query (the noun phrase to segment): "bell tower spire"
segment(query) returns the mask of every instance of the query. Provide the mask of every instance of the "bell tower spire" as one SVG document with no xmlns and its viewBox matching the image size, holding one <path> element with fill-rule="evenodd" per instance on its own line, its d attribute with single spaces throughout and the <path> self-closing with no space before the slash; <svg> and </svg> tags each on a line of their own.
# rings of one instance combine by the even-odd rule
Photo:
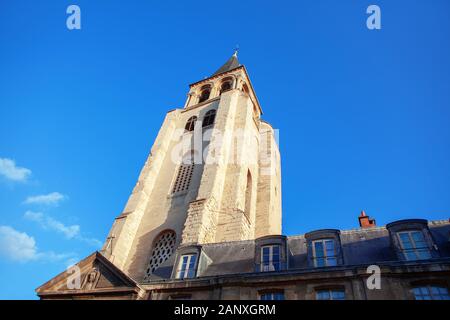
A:
<svg viewBox="0 0 450 320">
<path fill-rule="evenodd" d="M 241 66 L 240 61 L 239 63 L 237 55 L 238 53 L 239 48 L 236 48 L 232 56 L 228 59 L 226 63 L 219 68 L 212 76 L 215 76 L 225 72 L 228 72 Z"/>
</svg>

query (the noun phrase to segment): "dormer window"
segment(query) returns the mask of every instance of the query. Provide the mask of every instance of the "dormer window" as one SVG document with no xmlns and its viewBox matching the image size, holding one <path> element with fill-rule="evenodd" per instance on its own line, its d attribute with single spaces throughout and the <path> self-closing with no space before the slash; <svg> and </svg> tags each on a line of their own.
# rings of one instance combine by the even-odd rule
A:
<svg viewBox="0 0 450 320">
<path fill-rule="evenodd" d="M 206 87 L 202 89 L 199 100 L 198 102 L 200 103 L 205 101 L 209 99 L 210 95 L 211 92 L 210 87 Z"/>
<path fill-rule="evenodd" d="M 205 115 L 202 123 L 202 127 L 206 127 L 214 124 L 216 114 L 216 110 L 209 110 Z"/>
<path fill-rule="evenodd" d="M 280 245 L 269 245 L 261 247 L 261 271 L 264 272 L 273 271 L 277 271 L 281 270 L 281 265 L 280 260 L 281 262 L 280 252 L 281 250 Z"/>
<path fill-rule="evenodd" d="M 319 240 L 312 241 L 313 254 L 314 266 L 318 267 L 333 266 L 337 266 L 337 258 L 334 239 L 323 239 Z"/>
<path fill-rule="evenodd" d="M 190 279 L 200 277 L 205 267 L 207 267 L 209 259 L 202 250 L 202 247 L 198 245 L 190 245 L 184 246 L 182 245 L 177 248 L 176 253 L 175 261 L 173 265 L 172 273 L 171 278 L 176 279 Z"/>
<path fill-rule="evenodd" d="M 185 128 L 185 130 L 189 132 L 194 130 L 195 124 L 197 121 L 197 117 L 195 116 L 191 116 L 193 117 L 190 117 L 186 123 Z"/>
<path fill-rule="evenodd" d="M 406 231 L 397 233 L 405 260 L 413 261 L 414 260 L 422 260 L 431 258 L 431 254 L 430 249 L 426 243 L 424 235 L 422 231 L 415 230 L 413 231 Z"/>
<path fill-rule="evenodd" d="M 409 219 L 392 222 L 386 225 L 390 235 L 391 243 L 392 247 L 396 252 L 398 259 L 405 261 L 409 261 L 424 260 L 439 257 L 439 251 L 432 249 L 435 247 L 433 239 L 429 229 L 427 220 L 419 219 Z"/>
<path fill-rule="evenodd" d="M 178 279 L 185 279 L 194 278 L 196 275 L 196 270 L 197 254 L 187 254 L 181 256 L 179 261 L 179 265 L 177 270 L 176 277 Z"/>
<path fill-rule="evenodd" d="M 255 244 L 255 272 L 268 272 L 286 270 L 288 265 L 287 248 L 286 236 L 276 235 L 266 236 L 256 239 Z"/>
<path fill-rule="evenodd" d="M 341 248 L 340 231 L 333 229 L 322 229 L 305 234 L 305 239 L 307 240 L 308 264 L 312 267 L 329 267 L 343 264 L 343 257 Z"/>
</svg>

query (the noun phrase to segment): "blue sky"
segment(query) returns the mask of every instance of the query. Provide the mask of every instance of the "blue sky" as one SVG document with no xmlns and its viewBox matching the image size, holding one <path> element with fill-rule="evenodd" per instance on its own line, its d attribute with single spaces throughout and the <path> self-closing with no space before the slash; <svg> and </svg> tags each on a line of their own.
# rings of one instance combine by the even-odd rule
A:
<svg viewBox="0 0 450 320">
<path fill-rule="evenodd" d="M 183 106 L 189 84 L 208 76 L 230 57 L 237 43 L 240 47 L 239 59 L 247 67 L 264 112 L 263 118 L 279 129 L 283 184 L 283 233 L 290 235 L 327 227 L 345 229 L 358 227 L 357 216 L 362 208 L 381 225 L 404 218 L 448 219 L 450 210 L 450 22 L 448 15 L 450 4 L 447 0 L 384 1 L 380 0 L 248 1 L 243 2 L 103 0 L 43 1 L 3 0 L 0 5 L 0 298 L 35 298 L 34 289 L 64 269 L 67 264 L 92 253 L 105 238 L 114 219 L 123 209 L 167 111 Z M 366 28 L 366 8 L 371 4 L 379 4 L 382 14 L 382 30 L 371 31 Z M 82 30 L 70 31 L 66 28 L 66 8 L 71 4 L 80 5 L 82 15 Z"/>
</svg>

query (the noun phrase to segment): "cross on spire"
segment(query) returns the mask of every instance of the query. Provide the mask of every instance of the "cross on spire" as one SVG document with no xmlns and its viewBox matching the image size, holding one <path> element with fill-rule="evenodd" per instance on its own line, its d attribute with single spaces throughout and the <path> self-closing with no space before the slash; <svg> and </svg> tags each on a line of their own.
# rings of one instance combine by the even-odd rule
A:
<svg viewBox="0 0 450 320">
<path fill-rule="evenodd" d="M 240 49 L 238 44 L 237 44 L 234 50 L 234 52 L 233 56 L 237 57 L 239 49 Z"/>
</svg>

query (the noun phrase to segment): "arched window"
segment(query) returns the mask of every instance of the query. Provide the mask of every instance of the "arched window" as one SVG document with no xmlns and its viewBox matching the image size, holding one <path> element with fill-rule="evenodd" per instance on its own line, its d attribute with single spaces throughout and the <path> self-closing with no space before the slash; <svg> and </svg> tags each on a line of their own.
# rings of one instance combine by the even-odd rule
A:
<svg viewBox="0 0 450 320">
<path fill-rule="evenodd" d="M 206 87 L 202 89 L 199 100 L 199 103 L 203 102 L 209 99 L 211 90 L 210 91 L 210 87 Z"/>
<path fill-rule="evenodd" d="M 222 83 L 221 85 L 220 94 L 222 94 L 222 93 L 232 89 L 232 79 L 230 78 L 226 78 Z"/>
<path fill-rule="evenodd" d="M 175 232 L 171 230 L 164 231 L 155 239 L 153 248 L 148 267 L 146 271 L 146 275 L 149 276 L 154 273 L 159 266 L 168 259 L 173 253 L 175 248 L 176 236 Z"/>
<path fill-rule="evenodd" d="M 247 178 L 246 190 L 245 197 L 245 212 L 244 212 L 248 219 L 249 218 L 250 218 L 251 207 L 252 199 L 252 177 L 250 171 L 248 171 Z"/>
<path fill-rule="evenodd" d="M 196 120 L 197 122 L 197 117 L 195 116 L 193 116 L 189 118 L 185 126 L 185 130 L 188 131 L 193 131 L 195 126 Z"/>
<path fill-rule="evenodd" d="M 209 110 L 205 115 L 203 120 L 202 127 L 206 127 L 214 124 L 216 114 L 216 110 Z"/>
</svg>

